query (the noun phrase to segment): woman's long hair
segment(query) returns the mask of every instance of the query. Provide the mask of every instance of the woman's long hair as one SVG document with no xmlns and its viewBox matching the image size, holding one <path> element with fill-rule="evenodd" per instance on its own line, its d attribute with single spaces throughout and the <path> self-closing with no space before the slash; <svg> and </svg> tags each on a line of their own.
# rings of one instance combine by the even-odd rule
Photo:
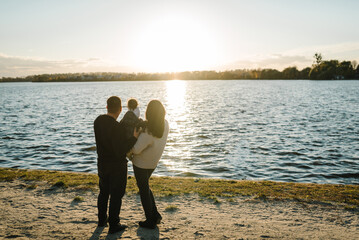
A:
<svg viewBox="0 0 359 240">
<path fill-rule="evenodd" d="M 148 105 L 146 110 L 147 128 L 148 133 L 155 137 L 160 138 L 163 136 L 165 124 L 165 112 L 166 114 L 164 107 L 160 101 L 156 100 L 151 100 Z"/>
</svg>

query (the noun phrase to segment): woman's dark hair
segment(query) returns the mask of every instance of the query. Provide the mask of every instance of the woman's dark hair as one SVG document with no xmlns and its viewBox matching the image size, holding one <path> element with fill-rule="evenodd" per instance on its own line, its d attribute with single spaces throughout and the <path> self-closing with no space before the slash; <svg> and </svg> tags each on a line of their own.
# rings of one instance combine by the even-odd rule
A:
<svg viewBox="0 0 359 240">
<path fill-rule="evenodd" d="M 155 137 L 160 138 L 163 136 L 165 124 L 165 112 L 166 114 L 164 107 L 160 101 L 156 100 L 151 100 L 148 105 L 146 111 L 147 127 L 148 133 L 154 136 Z"/>
</svg>

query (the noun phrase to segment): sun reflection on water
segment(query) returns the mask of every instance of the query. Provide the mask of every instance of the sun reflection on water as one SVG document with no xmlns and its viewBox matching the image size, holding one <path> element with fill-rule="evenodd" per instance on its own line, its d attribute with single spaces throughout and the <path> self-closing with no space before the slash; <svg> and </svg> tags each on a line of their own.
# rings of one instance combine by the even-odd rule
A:
<svg viewBox="0 0 359 240">
<path fill-rule="evenodd" d="M 185 121 L 187 117 L 186 110 L 186 82 L 184 81 L 176 80 L 166 81 L 166 99 L 167 117 L 171 123 L 171 128 L 174 129 L 178 128 L 178 123 L 183 122 Z"/>
<path fill-rule="evenodd" d="M 179 153 L 180 149 L 182 149 L 178 144 L 182 143 L 181 145 L 185 144 L 184 136 L 188 130 L 186 125 L 187 121 L 188 115 L 186 104 L 187 84 L 185 81 L 177 80 L 171 80 L 166 82 L 166 106 L 167 118 L 170 124 L 170 132 L 168 141 L 167 146 L 167 156 L 163 162 L 170 172 L 176 172 L 180 169 L 186 169 L 186 166 L 182 165 L 186 163 L 182 159 L 178 159 L 179 154 L 183 158 L 190 158 L 190 156 L 185 156 L 190 153 Z"/>
<path fill-rule="evenodd" d="M 166 81 L 166 92 L 167 108 L 171 111 L 169 112 L 172 116 L 173 113 L 177 117 L 183 113 L 184 111 L 185 104 L 186 86 L 186 82 L 184 81 L 176 80 Z"/>
</svg>

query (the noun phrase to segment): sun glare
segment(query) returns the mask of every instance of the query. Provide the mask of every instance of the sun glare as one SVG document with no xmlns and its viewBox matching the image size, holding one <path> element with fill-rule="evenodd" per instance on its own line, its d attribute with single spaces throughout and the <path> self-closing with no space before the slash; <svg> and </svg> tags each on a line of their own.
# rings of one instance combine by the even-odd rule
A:
<svg viewBox="0 0 359 240">
<path fill-rule="evenodd" d="M 146 28 L 142 31 L 135 45 L 135 57 L 136 65 L 138 65 L 146 71 L 155 72 L 169 72 L 191 70 L 198 70 L 205 69 L 214 65 L 217 60 L 216 55 L 217 50 L 215 40 L 211 35 L 208 27 L 201 24 L 193 20 L 180 16 L 170 15 L 172 16 L 163 17 L 153 22 L 148 24 Z"/>
<path fill-rule="evenodd" d="M 166 82 L 166 118 L 170 124 L 171 138 L 177 141 L 185 141 L 183 134 L 187 126 L 186 124 L 188 116 L 188 111 L 186 111 L 186 100 L 187 82 L 179 80 L 170 80 Z M 172 150 L 167 152 L 168 158 L 164 160 L 164 165 L 172 171 L 177 171 L 181 170 L 186 171 L 186 161 L 180 161 L 176 160 L 176 156 L 180 155 L 183 157 L 188 157 L 189 151 L 185 152 L 179 152 L 177 147 L 173 143 L 169 143 L 167 147 Z"/>
<path fill-rule="evenodd" d="M 176 115 L 176 117 L 177 117 L 181 116 L 184 110 L 185 104 L 186 87 L 186 83 L 185 81 L 175 80 L 169 80 L 171 81 L 166 81 L 166 93 L 167 103 L 168 107 L 172 114 L 172 115 Z"/>
</svg>

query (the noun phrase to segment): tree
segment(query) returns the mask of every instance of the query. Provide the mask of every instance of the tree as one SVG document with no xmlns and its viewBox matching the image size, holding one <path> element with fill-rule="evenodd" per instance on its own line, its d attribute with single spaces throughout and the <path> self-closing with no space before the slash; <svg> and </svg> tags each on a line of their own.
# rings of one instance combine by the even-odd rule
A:
<svg viewBox="0 0 359 240">
<path fill-rule="evenodd" d="M 315 62 L 314 60 L 314 65 L 318 66 L 319 65 L 322 63 L 322 54 L 320 53 L 316 53 L 314 54 Z"/>
<path fill-rule="evenodd" d="M 258 78 L 263 79 L 281 79 L 282 77 L 282 73 L 275 69 L 263 69 L 260 73 L 260 77 Z"/>
<path fill-rule="evenodd" d="M 299 74 L 299 79 L 309 79 L 309 76 L 311 69 L 310 67 L 305 67 L 307 68 L 302 69 Z"/>
<path fill-rule="evenodd" d="M 340 63 L 339 62 L 337 73 L 339 76 L 344 78 L 345 79 L 350 79 L 354 77 L 355 73 L 352 63 L 349 61 L 344 61 Z"/>
<path fill-rule="evenodd" d="M 332 60 L 328 61 L 324 61 L 319 64 L 320 65 L 315 65 L 312 69 L 309 74 L 309 78 L 313 80 L 328 80 L 335 79 L 337 75 L 338 75 L 337 70 L 339 64 L 338 60 Z"/>
<path fill-rule="evenodd" d="M 299 72 L 296 67 L 287 67 L 289 68 L 285 68 L 282 72 L 282 78 L 285 79 L 298 79 L 299 75 Z"/>
</svg>

